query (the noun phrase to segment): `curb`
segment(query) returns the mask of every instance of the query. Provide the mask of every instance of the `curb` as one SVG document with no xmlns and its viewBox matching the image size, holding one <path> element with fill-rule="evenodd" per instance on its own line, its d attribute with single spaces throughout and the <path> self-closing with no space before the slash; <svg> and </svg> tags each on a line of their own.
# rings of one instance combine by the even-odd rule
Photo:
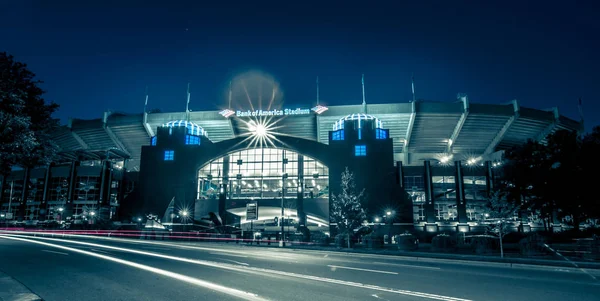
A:
<svg viewBox="0 0 600 301">
<path fill-rule="evenodd" d="M 44 301 L 41 297 L 33 293 L 33 292 L 20 282 L 4 273 L 0 272 L 0 301 Z"/>
</svg>

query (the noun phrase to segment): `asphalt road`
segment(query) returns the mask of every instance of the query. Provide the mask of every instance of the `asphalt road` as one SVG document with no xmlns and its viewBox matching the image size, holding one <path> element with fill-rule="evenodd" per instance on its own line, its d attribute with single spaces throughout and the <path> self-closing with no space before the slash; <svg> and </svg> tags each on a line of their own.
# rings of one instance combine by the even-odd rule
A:
<svg viewBox="0 0 600 301">
<path fill-rule="evenodd" d="M 79 239 L 73 240 L 0 234 L 0 270 L 18 280 L 46 300 L 292 300 L 467 300 L 597 300 L 600 293 L 600 271 L 557 268 L 506 267 L 493 264 L 468 265 L 454 262 L 423 262 L 389 256 L 255 247 L 221 244 L 194 244 L 114 239 Z"/>
</svg>

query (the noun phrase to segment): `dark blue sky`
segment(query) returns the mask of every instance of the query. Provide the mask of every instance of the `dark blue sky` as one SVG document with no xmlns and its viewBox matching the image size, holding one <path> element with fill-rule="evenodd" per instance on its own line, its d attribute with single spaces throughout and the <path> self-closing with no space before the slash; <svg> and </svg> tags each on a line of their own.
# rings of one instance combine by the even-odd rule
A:
<svg viewBox="0 0 600 301">
<path fill-rule="evenodd" d="M 232 76 L 250 69 L 258 69 L 273 75 L 281 85 L 286 103 L 312 105 L 315 100 L 315 76 L 320 76 L 321 98 L 327 105 L 357 103 L 361 101 L 360 75 L 365 74 L 368 103 L 404 102 L 411 99 L 410 78 L 414 72 L 418 98 L 440 101 L 454 101 L 458 92 L 468 93 L 471 102 L 502 103 L 517 98 L 522 105 L 541 109 L 558 106 L 562 114 L 578 120 L 577 99 L 582 96 L 587 129 L 600 123 L 600 75 L 599 41 L 600 23 L 594 2 L 569 1 L 560 6 L 550 1 L 417 1 L 398 4 L 394 1 L 292 1 L 255 2 L 251 1 L 168 1 L 0 1 L 0 51 L 7 51 L 30 66 L 45 83 L 47 98 L 62 105 L 56 117 L 98 118 L 108 109 L 133 113 L 143 111 L 145 86 L 149 86 L 150 94 L 149 107 L 170 111 L 184 111 L 187 81 L 191 83 L 192 97 L 190 108 L 194 110 L 213 109 L 225 105 L 227 84 Z"/>
</svg>

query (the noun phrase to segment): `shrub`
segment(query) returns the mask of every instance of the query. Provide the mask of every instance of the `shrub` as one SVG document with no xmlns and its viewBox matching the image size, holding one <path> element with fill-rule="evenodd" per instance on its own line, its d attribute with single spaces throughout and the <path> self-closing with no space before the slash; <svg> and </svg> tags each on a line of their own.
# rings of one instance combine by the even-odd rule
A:
<svg viewBox="0 0 600 301">
<path fill-rule="evenodd" d="M 367 248 L 382 248 L 384 245 L 384 241 L 382 236 L 373 233 L 366 235 L 363 237 L 363 241 L 364 241 Z"/>
<path fill-rule="evenodd" d="M 396 235 L 394 238 L 399 250 L 405 251 L 410 250 L 414 250 L 418 249 L 418 245 L 416 243 L 416 238 L 413 234 L 409 233 L 403 233 L 405 234 Z"/>
<path fill-rule="evenodd" d="M 337 248 L 346 248 L 348 247 L 348 243 L 347 240 L 348 236 L 345 234 L 337 234 L 335 237 L 335 244 Z M 352 235 L 351 237 L 350 235 L 350 247 L 354 246 L 353 245 Z"/>
<path fill-rule="evenodd" d="M 495 237 L 490 236 L 486 235 L 479 235 L 471 238 L 470 246 L 473 251 L 477 254 L 485 254 L 493 252 L 499 248 L 499 240 Z"/>
<path fill-rule="evenodd" d="M 449 235 L 445 234 L 439 234 L 432 239 L 432 250 L 438 252 L 442 252 L 451 251 L 455 250 L 456 246 L 456 239 L 453 237 Z"/>
<path fill-rule="evenodd" d="M 320 232 L 316 232 L 312 233 L 311 237 L 311 241 L 316 243 L 319 246 L 329 246 L 330 241 L 330 237 L 324 233 L 319 231 Z"/>
<path fill-rule="evenodd" d="M 545 253 L 546 249 L 544 245 L 546 241 L 544 237 L 536 233 L 534 233 L 519 241 L 519 246 L 520 254 L 525 256 L 540 255 Z"/>
</svg>

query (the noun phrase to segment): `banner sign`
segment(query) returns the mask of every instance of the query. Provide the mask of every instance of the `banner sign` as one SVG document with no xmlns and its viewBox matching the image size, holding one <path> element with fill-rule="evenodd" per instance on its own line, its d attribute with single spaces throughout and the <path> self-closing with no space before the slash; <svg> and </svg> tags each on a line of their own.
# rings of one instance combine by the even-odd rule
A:
<svg viewBox="0 0 600 301">
<path fill-rule="evenodd" d="M 272 110 L 258 110 L 250 111 L 252 110 L 242 111 L 239 110 L 234 113 L 238 117 L 251 117 L 274 116 L 289 116 L 302 115 L 306 115 L 310 114 L 311 110 L 307 109 L 295 108 L 297 109 L 286 109 L 280 110 L 276 109 Z"/>
<path fill-rule="evenodd" d="M 246 220 L 258 220 L 258 203 L 256 202 L 249 202 L 251 203 L 247 203 L 246 208 L 247 212 L 246 213 Z"/>
</svg>

